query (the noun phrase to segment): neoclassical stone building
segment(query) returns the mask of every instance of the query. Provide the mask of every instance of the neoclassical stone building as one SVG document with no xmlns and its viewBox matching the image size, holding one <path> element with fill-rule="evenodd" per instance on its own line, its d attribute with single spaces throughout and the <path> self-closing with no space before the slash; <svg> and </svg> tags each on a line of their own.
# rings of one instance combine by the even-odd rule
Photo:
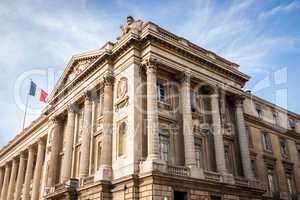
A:
<svg viewBox="0 0 300 200">
<path fill-rule="evenodd" d="M 128 17 L 126 25 L 122 27 L 122 33 L 115 43 L 108 42 L 99 50 L 73 56 L 63 73 L 49 99 L 49 104 L 40 116 L 0 151 L 0 200 L 70 199 L 91 200 L 107 199 L 120 200 L 187 200 L 231 200 L 270 199 L 298 199 L 300 191 L 300 116 L 270 103 L 242 90 L 249 77 L 238 70 L 239 66 L 219 56 L 165 30 L 152 22 L 147 23 Z"/>
</svg>

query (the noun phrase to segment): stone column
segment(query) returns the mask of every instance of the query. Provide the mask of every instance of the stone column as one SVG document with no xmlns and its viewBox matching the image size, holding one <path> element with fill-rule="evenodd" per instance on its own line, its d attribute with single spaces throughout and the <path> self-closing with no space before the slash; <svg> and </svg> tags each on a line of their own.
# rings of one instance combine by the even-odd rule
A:
<svg viewBox="0 0 300 200">
<path fill-rule="evenodd" d="M 63 166 L 62 173 L 62 181 L 64 182 L 68 181 L 71 177 L 72 160 L 73 148 L 74 135 L 75 121 L 75 109 L 76 105 L 72 104 L 70 104 L 69 106 L 68 104 L 68 109 L 67 124 L 65 136 L 66 138 L 65 150 L 64 154 L 63 163 L 62 168 Z"/>
<path fill-rule="evenodd" d="M 146 67 L 147 81 L 147 129 L 148 151 L 148 155 L 147 160 L 158 160 L 160 159 L 159 150 L 159 134 L 158 130 L 159 126 L 158 121 L 158 114 L 157 93 L 157 67 L 154 62 L 149 62 Z"/>
<path fill-rule="evenodd" d="M 21 152 L 20 156 L 19 165 L 18 174 L 16 183 L 16 187 L 14 196 L 14 200 L 19 200 L 21 196 L 21 193 L 24 180 L 25 170 L 26 161 L 25 157 L 25 153 L 23 152 Z"/>
<path fill-rule="evenodd" d="M 110 180 L 112 176 L 112 146 L 113 124 L 113 86 L 114 78 L 112 74 L 107 74 L 104 78 L 103 82 L 104 86 L 104 100 L 103 105 L 104 103 L 103 110 L 103 140 L 102 144 L 103 144 L 101 155 L 101 165 L 100 170 L 102 171 L 101 174 L 101 178 L 104 180 Z"/>
<path fill-rule="evenodd" d="M 196 165 L 195 146 L 194 142 L 193 125 L 192 121 L 191 104 L 190 82 L 190 75 L 185 73 L 182 82 L 181 94 L 182 108 L 183 129 L 184 141 L 185 162 L 186 167 L 195 167 Z"/>
<path fill-rule="evenodd" d="M 83 128 L 82 139 L 81 151 L 80 170 L 80 177 L 87 177 L 89 174 L 89 166 L 90 148 L 91 128 L 92 107 L 91 95 L 90 91 L 86 91 L 85 93 L 84 118 Z"/>
<path fill-rule="evenodd" d="M 5 172 L 3 184 L 1 195 L 1 198 L 0 199 L 3 200 L 7 200 L 7 193 L 8 187 L 10 176 L 11 170 L 11 166 L 7 163 L 5 167 Z"/>
<path fill-rule="evenodd" d="M 36 163 L 35 167 L 33 183 L 31 199 L 34 200 L 39 199 L 39 195 L 41 182 L 41 177 L 43 164 L 44 160 L 45 150 L 45 141 L 44 143 L 43 139 L 40 139 L 38 143 L 38 147 Z"/>
<path fill-rule="evenodd" d="M 2 166 L 0 169 L 0 195 L 1 197 L 1 192 L 3 184 L 4 175 L 4 171 Z"/>
<path fill-rule="evenodd" d="M 8 190 L 7 199 L 9 200 L 13 199 L 13 197 L 15 186 L 15 182 L 17 174 L 18 163 L 16 162 L 18 162 L 16 158 L 14 158 L 12 162 L 12 169 L 9 183 Z"/>
<path fill-rule="evenodd" d="M 191 108 L 191 78 L 189 73 L 185 73 L 182 81 L 181 92 L 182 111 L 183 129 L 184 144 L 185 162 L 185 166 L 189 167 L 191 172 L 191 176 L 197 178 L 204 178 L 204 176 L 203 169 L 196 166 L 196 157 L 195 146 L 193 128 L 193 124 Z"/>
<path fill-rule="evenodd" d="M 219 108 L 219 102 L 218 95 L 216 94 L 212 94 L 211 97 L 212 116 L 213 124 L 213 132 L 215 149 L 216 157 L 216 161 L 217 171 L 221 173 L 222 174 L 228 174 L 228 170 L 226 168 L 225 158 L 224 149 L 224 144 L 223 137 L 221 129 L 220 113 Z"/>
<path fill-rule="evenodd" d="M 60 126 L 59 121 L 57 116 L 50 118 L 52 124 L 51 125 L 51 133 L 52 137 L 51 142 L 51 150 L 49 162 L 49 169 L 47 181 L 47 187 L 52 187 L 56 184 L 58 169 L 59 154 L 60 132 Z"/>
<path fill-rule="evenodd" d="M 25 178 L 23 192 L 23 196 L 22 200 L 29 200 L 30 194 L 29 196 L 30 191 L 31 179 L 32 179 L 34 159 L 34 149 L 32 145 L 29 149 L 27 164 Z"/>
<path fill-rule="evenodd" d="M 243 99 L 241 98 L 237 98 L 235 103 L 236 109 L 236 126 L 237 124 L 239 142 L 241 155 L 242 164 L 245 177 L 246 177 L 250 180 L 254 180 L 255 178 L 254 174 L 252 170 L 250 157 L 249 146 L 248 136 L 247 136 L 244 118 L 243 109 Z"/>
</svg>

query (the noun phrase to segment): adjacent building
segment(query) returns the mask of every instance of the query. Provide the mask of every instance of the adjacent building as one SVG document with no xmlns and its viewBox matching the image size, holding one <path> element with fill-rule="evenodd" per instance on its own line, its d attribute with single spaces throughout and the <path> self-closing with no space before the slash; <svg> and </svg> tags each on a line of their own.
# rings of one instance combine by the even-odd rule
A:
<svg viewBox="0 0 300 200">
<path fill-rule="evenodd" d="M 59 200 L 65 199 L 96 200 L 188 200 L 217 200 L 300 199 L 300 116 L 265 101 L 242 89 L 250 77 L 239 71 L 239 66 L 219 56 L 167 31 L 152 22 L 145 23 L 128 16 L 127 24 L 121 27 L 122 33 L 115 43 L 109 42 L 98 50 L 73 56 L 64 71 L 48 100 L 49 104 L 40 116 L 3 148 L 0 152 L 0 200 L 36 200 L 40 199 Z"/>
</svg>

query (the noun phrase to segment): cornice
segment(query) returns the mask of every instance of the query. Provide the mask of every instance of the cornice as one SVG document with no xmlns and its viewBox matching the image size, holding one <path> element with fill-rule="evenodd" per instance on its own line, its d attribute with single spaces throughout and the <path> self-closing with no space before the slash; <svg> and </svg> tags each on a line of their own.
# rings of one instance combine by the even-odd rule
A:
<svg viewBox="0 0 300 200">
<path fill-rule="evenodd" d="M 273 110 L 280 111 L 286 113 L 291 116 L 292 116 L 297 119 L 296 120 L 300 121 L 300 115 L 298 114 L 281 107 L 268 101 L 261 98 L 257 96 L 252 94 L 252 93 L 245 92 L 244 96 L 251 100 L 252 100 L 258 103 L 270 108 L 271 109 L 275 109 Z"/>
<path fill-rule="evenodd" d="M 286 136 L 291 137 L 297 140 L 300 140 L 300 134 L 298 134 L 294 131 L 289 130 L 284 128 L 270 123 L 262 120 L 256 117 L 246 113 L 244 113 L 245 118 L 246 122 L 249 122 L 255 124 L 264 128 L 270 130 L 275 133 L 279 133 Z"/>
<path fill-rule="evenodd" d="M 21 141 L 29 135 L 38 128 L 44 123 L 47 121 L 48 117 L 49 116 L 41 115 L 29 125 L 28 128 L 26 128 L 21 132 L 6 145 L 0 150 L 0 157 L 1 157 L 10 150 Z"/>
</svg>

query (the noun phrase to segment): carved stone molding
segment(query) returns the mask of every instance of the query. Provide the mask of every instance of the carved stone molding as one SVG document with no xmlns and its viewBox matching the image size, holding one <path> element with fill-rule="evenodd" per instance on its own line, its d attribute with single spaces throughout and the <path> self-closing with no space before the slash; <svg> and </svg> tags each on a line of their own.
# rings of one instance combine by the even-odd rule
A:
<svg viewBox="0 0 300 200">
<path fill-rule="evenodd" d="M 126 77 L 122 77 L 118 82 L 117 87 L 117 98 L 120 99 L 124 98 L 128 91 L 128 81 Z"/>
</svg>

